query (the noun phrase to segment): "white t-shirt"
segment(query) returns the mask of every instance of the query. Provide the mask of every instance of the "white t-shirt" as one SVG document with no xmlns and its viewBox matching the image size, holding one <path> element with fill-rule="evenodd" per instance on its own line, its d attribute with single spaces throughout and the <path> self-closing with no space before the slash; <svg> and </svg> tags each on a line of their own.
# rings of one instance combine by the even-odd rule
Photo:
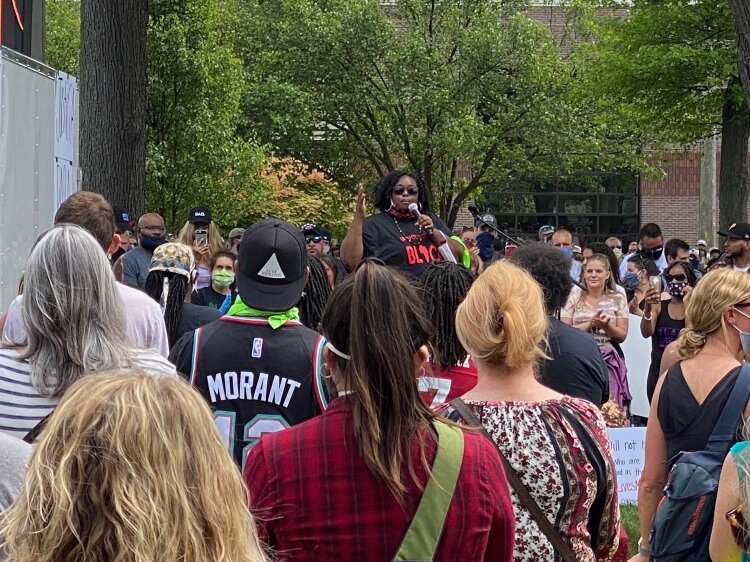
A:
<svg viewBox="0 0 750 562">
<path fill-rule="evenodd" d="M 750 266 L 742 267 L 733 266 L 733 269 L 736 271 L 745 273 L 749 271 L 747 270 L 750 269 Z"/>
<path fill-rule="evenodd" d="M 168 357 L 169 349 L 167 333 L 161 309 L 157 302 L 141 291 L 117 282 L 116 286 L 123 302 L 126 315 L 126 334 L 129 342 L 135 347 L 141 349 L 152 349 L 159 353 L 164 358 Z M 26 338 L 26 332 L 21 319 L 22 296 L 18 295 L 11 303 L 8 308 L 5 325 L 2 334 L 4 342 L 11 343 L 23 343 Z"/>
<path fill-rule="evenodd" d="M 40 421 L 56 408 L 59 399 L 41 396 L 32 383 L 29 362 L 19 359 L 18 351 L 13 348 L 0 348 L 0 431 L 22 439 Z M 150 374 L 173 376 L 177 375 L 174 365 L 152 350 L 139 350 L 131 368 L 143 369 Z"/>
</svg>

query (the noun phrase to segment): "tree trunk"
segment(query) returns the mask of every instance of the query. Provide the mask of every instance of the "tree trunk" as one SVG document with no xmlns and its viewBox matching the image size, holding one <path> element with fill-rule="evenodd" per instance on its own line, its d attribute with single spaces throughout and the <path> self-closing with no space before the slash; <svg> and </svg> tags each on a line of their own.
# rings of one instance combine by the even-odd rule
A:
<svg viewBox="0 0 750 562">
<path fill-rule="evenodd" d="M 737 56 L 740 75 L 749 103 L 750 101 L 750 3 L 746 0 L 728 0 L 729 5 L 734 15 L 737 34 L 738 52 Z"/>
<path fill-rule="evenodd" d="M 83 171 L 83 188 L 103 195 L 114 206 L 120 206 L 136 217 L 143 213 L 145 205 L 146 32 L 147 22 L 147 0 L 81 0 L 80 105 L 80 164 Z"/>
<path fill-rule="evenodd" d="M 738 78 L 733 78 L 726 89 L 722 120 L 722 136 L 720 174 L 719 197 L 720 217 L 719 226 L 723 229 L 734 223 L 747 222 L 748 142 L 750 135 L 750 111 L 743 95 L 738 91 L 740 84 Z"/>
</svg>

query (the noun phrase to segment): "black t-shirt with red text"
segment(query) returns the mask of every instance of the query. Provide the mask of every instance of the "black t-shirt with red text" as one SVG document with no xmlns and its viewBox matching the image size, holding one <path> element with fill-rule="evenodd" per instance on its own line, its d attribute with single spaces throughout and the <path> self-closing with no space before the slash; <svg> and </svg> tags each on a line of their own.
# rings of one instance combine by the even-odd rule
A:
<svg viewBox="0 0 750 562">
<path fill-rule="evenodd" d="M 381 212 L 366 218 L 363 224 L 363 244 L 364 248 L 363 257 L 376 257 L 384 261 L 387 265 L 396 267 L 409 275 L 419 278 L 432 261 L 439 261 L 443 259 L 438 249 L 424 230 L 420 233 L 415 217 L 403 218 L 397 218 L 385 212 Z M 446 238 L 450 237 L 450 232 L 442 220 L 432 213 L 425 213 L 432 219 L 434 227 L 445 234 Z"/>
</svg>

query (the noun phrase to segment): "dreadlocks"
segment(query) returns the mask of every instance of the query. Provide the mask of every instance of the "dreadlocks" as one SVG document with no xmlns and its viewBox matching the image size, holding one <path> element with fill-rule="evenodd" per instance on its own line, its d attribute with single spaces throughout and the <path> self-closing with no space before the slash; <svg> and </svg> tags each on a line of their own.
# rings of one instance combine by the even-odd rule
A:
<svg viewBox="0 0 750 562">
<path fill-rule="evenodd" d="M 178 338 L 178 328 L 182 313 L 182 306 L 185 301 L 188 290 L 189 280 L 187 276 L 165 271 L 154 270 L 149 273 L 145 284 L 144 291 L 152 298 L 161 304 L 165 276 L 169 281 L 169 289 L 166 302 L 163 307 L 164 313 L 164 318 L 167 330 L 169 344 L 170 348 L 175 344 Z"/>
<path fill-rule="evenodd" d="M 321 317 L 331 292 L 326 272 L 321 260 L 315 256 L 308 256 L 307 261 L 310 273 L 300 300 L 298 305 L 300 310 L 300 319 L 303 324 L 309 328 L 318 331 L 320 327 Z"/>
<path fill-rule="evenodd" d="M 431 348 L 433 364 L 439 369 L 444 369 L 455 365 L 466 360 L 467 352 L 460 343 L 456 334 L 455 323 L 456 310 L 466 295 L 474 279 L 473 273 L 461 265 L 447 262 L 434 262 L 423 274 L 421 279 L 425 304 L 425 311 L 432 324 Z"/>
</svg>

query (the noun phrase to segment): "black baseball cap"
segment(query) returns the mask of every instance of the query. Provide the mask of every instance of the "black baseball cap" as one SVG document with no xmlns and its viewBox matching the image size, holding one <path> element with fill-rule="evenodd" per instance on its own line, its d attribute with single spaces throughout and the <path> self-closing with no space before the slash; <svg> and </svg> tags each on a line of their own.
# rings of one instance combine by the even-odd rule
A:
<svg viewBox="0 0 750 562">
<path fill-rule="evenodd" d="M 191 224 L 202 223 L 208 224 L 211 223 L 212 219 L 210 210 L 204 206 L 198 206 L 190 210 L 188 216 L 188 220 Z"/>
<path fill-rule="evenodd" d="M 734 223 L 725 231 L 721 231 L 717 232 L 718 235 L 730 238 L 742 239 L 743 240 L 750 240 L 750 224 L 746 223 Z"/>
<path fill-rule="evenodd" d="M 242 301 L 250 307 L 261 310 L 275 312 L 285 311 L 295 306 L 299 301 L 304 287 L 307 254 L 302 233 L 295 227 L 279 219 L 258 221 L 244 232 L 238 251 L 238 266 L 237 289 Z"/>
</svg>

